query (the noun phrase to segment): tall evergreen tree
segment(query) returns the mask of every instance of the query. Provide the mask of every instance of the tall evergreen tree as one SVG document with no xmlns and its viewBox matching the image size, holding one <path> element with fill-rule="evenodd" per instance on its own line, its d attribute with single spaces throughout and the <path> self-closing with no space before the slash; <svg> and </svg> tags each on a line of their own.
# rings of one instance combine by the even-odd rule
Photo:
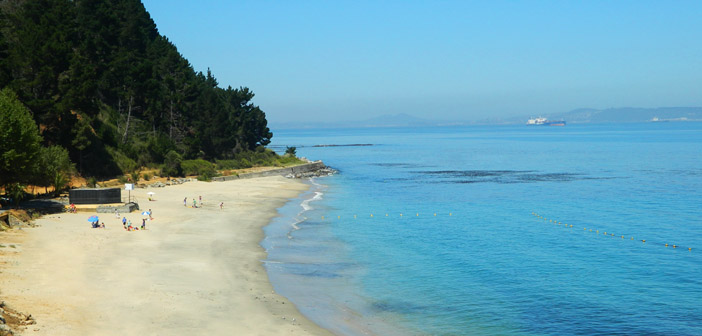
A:
<svg viewBox="0 0 702 336">
<path fill-rule="evenodd" d="M 31 183 L 37 169 L 41 139 L 36 125 L 29 110 L 24 106 L 10 89 L 6 88 L 0 91 L 0 186 L 4 187 L 14 183 Z"/>
<path fill-rule="evenodd" d="M 16 92 L 19 100 L 31 110 L 46 145 L 58 145 L 65 148 L 82 173 L 88 175 L 114 175 L 135 164 L 160 163 L 169 151 L 175 151 L 185 159 L 204 158 L 211 160 L 232 157 L 237 153 L 268 144 L 272 135 L 262 110 L 251 102 L 254 95 L 248 88 L 221 89 L 212 72 L 198 73 L 167 38 L 159 34 L 155 24 L 139 0 L 17 0 L 0 2 L 0 87 L 10 87 Z"/>
</svg>

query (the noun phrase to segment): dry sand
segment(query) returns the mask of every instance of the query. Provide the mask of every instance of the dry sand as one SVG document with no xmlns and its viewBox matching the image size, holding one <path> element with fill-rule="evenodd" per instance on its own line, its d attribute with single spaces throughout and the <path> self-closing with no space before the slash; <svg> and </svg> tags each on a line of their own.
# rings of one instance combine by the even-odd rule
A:
<svg viewBox="0 0 702 336">
<path fill-rule="evenodd" d="M 309 187 L 303 183 L 278 176 L 225 182 L 190 182 L 177 186 L 133 190 L 131 195 L 137 197 L 143 210 L 153 209 L 154 220 L 147 223 L 147 231 L 126 232 L 114 214 L 99 214 L 101 222 L 106 223 L 106 229 L 92 229 L 87 219 L 92 213 L 50 215 L 35 221 L 39 227 L 13 231 L 0 237 L 0 298 L 19 311 L 33 315 L 37 323 L 26 328 L 22 335 L 326 335 L 330 333 L 305 319 L 286 298 L 274 293 L 262 264 L 265 254 L 259 243 L 263 237 L 262 228 L 277 214 L 276 209 Z M 134 212 L 126 215 L 136 227 L 141 224 L 141 213 Z M 204 208 L 191 208 L 192 197 L 203 197 Z M 148 202 L 147 191 L 155 191 L 154 201 Z M 188 197 L 188 207 L 183 206 L 183 197 Z M 223 200 L 225 209 L 220 210 L 219 205 Z"/>
</svg>

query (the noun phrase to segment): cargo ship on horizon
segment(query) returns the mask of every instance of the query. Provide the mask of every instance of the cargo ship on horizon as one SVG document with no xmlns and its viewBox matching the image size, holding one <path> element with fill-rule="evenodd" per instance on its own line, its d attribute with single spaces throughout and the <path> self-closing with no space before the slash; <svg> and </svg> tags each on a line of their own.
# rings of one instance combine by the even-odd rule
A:
<svg viewBox="0 0 702 336">
<path fill-rule="evenodd" d="M 526 125 L 532 125 L 553 126 L 565 126 L 566 124 L 567 123 L 563 120 L 554 121 L 545 119 L 547 118 L 541 117 L 537 117 L 539 118 L 532 118 L 527 121 Z"/>
</svg>

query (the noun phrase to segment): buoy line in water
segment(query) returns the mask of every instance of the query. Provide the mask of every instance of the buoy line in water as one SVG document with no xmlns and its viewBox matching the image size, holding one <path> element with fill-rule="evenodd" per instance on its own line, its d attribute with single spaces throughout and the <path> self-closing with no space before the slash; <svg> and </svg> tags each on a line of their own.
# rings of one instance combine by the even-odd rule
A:
<svg viewBox="0 0 702 336">
<path fill-rule="evenodd" d="M 651 245 L 667 247 L 671 247 L 674 249 L 682 249 L 692 252 L 692 247 L 683 247 L 679 245 L 653 241 L 642 239 L 636 239 L 632 236 L 616 234 L 612 232 L 602 231 L 602 235 L 613 238 L 618 238 L 631 241 L 639 241 Z M 417 212 L 408 214 L 402 213 L 397 214 L 383 213 L 379 214 L 375 213 L 365 214 L 361 216 L 357 214 L 352 215 L 352 219 L 364 218 L 387 217 L 401 217 L 399 218 L 410 217 L 408 218 L 427 216 L 426 214 Z M 530 213 L 537 218 L 549 223 L 566 228 L 575 228 L 574 225 L 561 222 L 557 220 L 547 218 L 535 212 Z M 593 233 L 599 235 L 601 230 L 597 229 L 582 227 L 583 231 Z M 336 216 L 321 216 L 322 220 L 342 219 L 341 214 Z M 446 216 L 446 213 L 436 212 L 428 213 L 428 216 L 435 217 Z M 453 213 L 449 211 L 448 216 L 455 217 Z M 349 217 L 343 216 L 345 219 Z"/>
<path fill-rule="evenodd" d="M 644 239 L 636 239 L 631 235 L 629 241 L 640 241 L 645 244 L 646 243 L 657 246 L 671 247 L 674 249 L 685 249 L 691 252 L 692 248 L 690 247 L 683 247 L 679 245 L 660 242 L 651 241 Z M 537 218 L 549 223 L 566 228 L 575 228 L 572 224 L 563 223 L 557 220 L 547 218 L 537 213 L 533 212 L 531 214 Z M 621 235 L 610 232 L 603 231 L 602 234 L 605 236 L 616 238 L 626 239 L 625 235 Z M 583 231 L 588 232 L 594 233 L 599 235 L 601 230 L 597 229 L 582 227 Z"/>
<path fill-rule="evenodd" d="M 384 216 L 382 214 L 378 215 L 378 214 L 371 213 L 367 218 L 382 217 L 391 217 L 389 213 L 384 213 Z M 420 213 L 418 212 L 416 213 L 412 213 L 406 216 L 415 217 L 420 217 Z M 321 219 L 324 220 L 334 219 L 334 217 L 332 216 L 321 216 Z M 437 217 L 446 214 L 442 214 L 438 212 L 434 212 L 432 217 Z M 399 213 L 398 217 L 406 217 L 404 213 Z M 449 217 L 453 217 L 453 213 L 449 211 L 448 215 Z M 353 217 L 355 219 L 359 218 L 358 214 L 354 214 Z M 337 214 L 336 219 L 340 219 L 343 217 Z M 392 215 L 393 218 L 397 215 Z M 366 217 L 365 214 L 364 217 Z"/>
</svg>

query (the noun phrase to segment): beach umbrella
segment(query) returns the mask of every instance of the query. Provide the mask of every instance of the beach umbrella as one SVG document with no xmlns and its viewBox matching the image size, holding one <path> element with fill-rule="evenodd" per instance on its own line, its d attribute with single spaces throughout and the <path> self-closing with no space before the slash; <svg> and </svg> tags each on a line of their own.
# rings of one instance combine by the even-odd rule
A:
<svg viewBox="0 0 702 336">
<path fill-rule="evenodd" d="M 147 194 L 152 195 L 156 194 L 153 192 L 148 192 Z"/>
<path fill-rule="evenodd" d="M 89 222 L 97 222 L 98 220 L 98 216 L 92 215 L 94 216 L 90 216 L 88 219 Z"/>
<path fill-rule="evenodd" d="M 140 214 L 143 216 L 149 216 L 150 214 L 150 212 L 146 211 L 145 211 Z"/>
</svg>

